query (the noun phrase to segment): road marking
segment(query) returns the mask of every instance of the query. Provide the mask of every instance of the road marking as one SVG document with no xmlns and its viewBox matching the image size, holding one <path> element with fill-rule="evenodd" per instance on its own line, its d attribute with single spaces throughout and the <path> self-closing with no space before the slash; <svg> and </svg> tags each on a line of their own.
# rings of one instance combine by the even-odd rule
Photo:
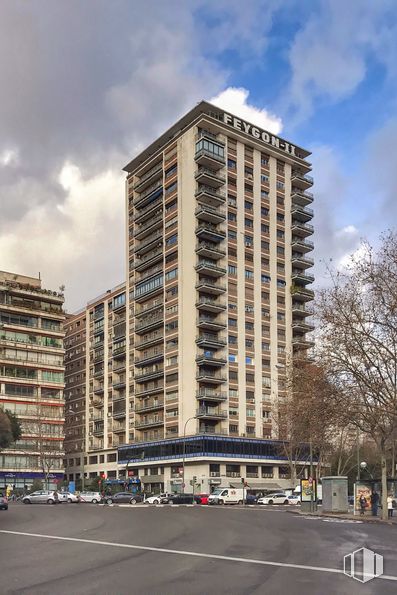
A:
<svg viewBox="0 0 397 595">
<path fill-rule="evenodd" d="M 0 533 L 11 535 L 32 537 L 63 541 L 121 548 L 145 551 L 203 558 L 259 565 L 277 567 L 332 573 L 344 575 L 343 570 L 334 568 L 287 563 L 245 558 L 227 556 L 197 552 L 145 546 L 79 538 L 68 537 L 4 530 L 0 530 Z M 397 576 L 384 575 L 377 577 L 386 580 L 397 581 Z"/>
<path fill-rule="evenodd" d="M 331 518 L 329 517 L 323 518 L 319 516 L 301 516 L 297 518 L 302 518 L 306 520 L 318 520 L 324 522 L 336 523 L 361 524 L 363 523 L 363 521 L 348 519 Z"/>
</svg>

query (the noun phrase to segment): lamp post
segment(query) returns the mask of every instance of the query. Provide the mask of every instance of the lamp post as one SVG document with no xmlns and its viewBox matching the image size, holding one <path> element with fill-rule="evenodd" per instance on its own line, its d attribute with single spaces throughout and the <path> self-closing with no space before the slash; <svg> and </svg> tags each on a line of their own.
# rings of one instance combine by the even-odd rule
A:
<svg viewBox="0 0 397 595">
<path fill-rule="evenodd" d="M 198 418 L 195 416 L 191 416 L 193 417 L 188 418 L 185 423 L 184 425 L 183 438 L 183 449 L 182 470 L 182 494 L 186 493 L 185 492 L 185 464 L 186 446 L 185 442 L 186 434 L 186 429 L 188 422 L 192 420 Z"/>
</svg>

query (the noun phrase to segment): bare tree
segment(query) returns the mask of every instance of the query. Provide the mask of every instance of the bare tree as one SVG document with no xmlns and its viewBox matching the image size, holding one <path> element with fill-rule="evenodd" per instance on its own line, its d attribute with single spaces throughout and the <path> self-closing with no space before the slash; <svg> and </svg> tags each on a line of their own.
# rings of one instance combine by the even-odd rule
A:
<svg viewBox="0 0 397 595">
<path fill-rule="evenodd" d="M 317 309 L 320 329 L 319 350 L 322 359 L 339 388 L 337 395 L 340 409 L 348 421 L 373 440 L 377 447 L 380 458 L 382 483 L 382 518 L 387 520 L 387 456 L 397 425 L 397 234 L 391 233 L 381 238 L 381 245 L 377 252 L 368 243 L 364 243 L 359 255 L 353 260 L 347 272 L 331 273 L 332 286 L 320 292 Z"/>
</svg>

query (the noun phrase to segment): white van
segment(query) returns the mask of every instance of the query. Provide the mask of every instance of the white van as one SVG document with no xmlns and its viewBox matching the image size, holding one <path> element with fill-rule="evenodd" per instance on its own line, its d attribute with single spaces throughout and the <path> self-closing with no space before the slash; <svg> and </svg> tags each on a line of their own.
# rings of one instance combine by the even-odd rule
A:
<svg viewBox="0 0 397 595">
<path fill-rule="evenodd" d="M 229 504 L 243 504 L 244 500 L 246 497 L 246 490 L 242 488 L 232 488 L 216 488 L 212 494 L 208 498 L 208 504 L 211 505 L 220 504 L 218 505 Z"/>
</svg>

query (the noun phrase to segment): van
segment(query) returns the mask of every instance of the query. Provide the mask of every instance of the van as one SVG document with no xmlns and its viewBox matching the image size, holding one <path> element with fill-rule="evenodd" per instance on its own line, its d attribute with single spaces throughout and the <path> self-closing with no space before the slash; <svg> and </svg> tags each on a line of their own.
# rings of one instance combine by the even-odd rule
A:
<svg viewBox="0 0 397 595">
<path fill-rule="evenodd" d="M 243 504 L 244 500 L 246 497 L 246 490 L 242 488 L 232 488 L 216 488 L 212 494 L 208 498 L 208 504 L 213 505 L 217 504 L 221 505 L 226 504 Z"/>
</svg>

